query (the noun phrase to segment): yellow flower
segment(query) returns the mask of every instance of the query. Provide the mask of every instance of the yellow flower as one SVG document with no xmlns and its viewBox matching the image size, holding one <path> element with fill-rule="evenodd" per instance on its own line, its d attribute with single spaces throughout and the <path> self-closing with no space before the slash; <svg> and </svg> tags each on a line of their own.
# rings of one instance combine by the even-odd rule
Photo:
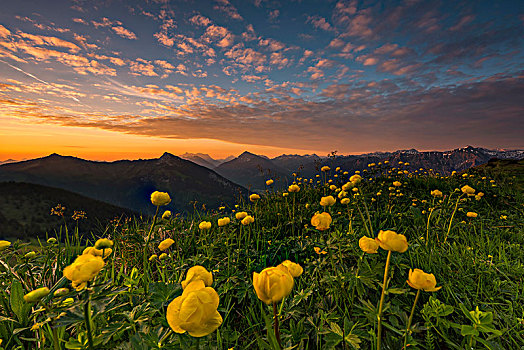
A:
<svg viewBox="0 0 524 350">
<path fill-rule="evenodd" d="M 73 286 L 78 290 L 84 289 L 86 282 L 91 281 L 101 270 L 105 265 L 104 261 L 100 256 L 96 256 L 89 254 L 84 254 L 77 257 L 73 263 L 65 268 L 63 272 L 64 276 L 68 279 L 73 282 Z"/>
<path fill-rule="evenodd" d="M 341 199 L 347 196 L 347 192 L 343 190 L 338 193 L 338 198 Z"/>
<path fill-rule="evenodd" d="M 257 194 L 251 194 L 249 197 L 249 198 L 251 202 L 255 202 L 260 199 L 260 196 Z"/>
<path fill-rule="evenodd" d="M 507 216 L 506 215 L 502 215 L 501 214 L 500 219 L 505 220 L 507 220 Z"/>
<path fill-rule="evenodd" d="M 347 191 L 354 187 L 356 185 L 352 182 L 348 182 L 342 186 L 342 190 L 345 191 Z"/>
<path fill-rule="evenodd" d="M 321 254 L 327 254 L 327 251 L 323 250 L 322 249 L 318 247 L 314 247 L 314 251 L 318 254 L 320 255 Z"/>
<path fill-rule="evenodd" d="M 351 176 L 349 180 L 354 184 L 357 184 L 361 182 L 362 178 L 361 176 L 357 174 L 357 171 L 356 174 L 352 176 Z"/>
<path fill-rule="evenodd" d="M 174 245 L 174 240 L 170 238 L 168 238 L 164 240 L 159 244 L 158 248 L 160 251 L 164 251 L 168 249 L 173 243 Z"/>
<path fill-rule="evenodd" d="M 475 218 L 479 215 L 477 213 L 473 212 L 467 212 L 466 216 L 470 218 Z"/>
<path fill-rule="evenodd" d="M 287 267 L 282 265 L 275 267 L 270 267 L 263 270 L 259 273 L 253 272 L 253 284 L 258 298 L 262 301 L 267 304 L 275 303 L 280 301 L 285 297 L 289 295 L 294 285 L 294 280 Z"/>
<path fill-rule="evenodd" d="M 248 214 L 247 212 L 237 212 L 235 215 L 235 216 L 237 220 L 241 220 L 245 218 L 245 217 L 249 215 Z"/>
<path fill-rule="evenodd" d="M 211 229 L 211 222 L 206 221 L 202 221 L 199 225 L 199 229 L 202 230 L 207 230 Z"/>
<path fill-rule="evenodd" d="M 246 216 L 243 220 L 242 218 L 241 223 L 243 225 L 248 225 L 254 222 L 254 218 L 251 216 L 250 215 Z"/>
<path fill-rule="evenodd" d="M 158 258 L 157 254 L 153 254 L 149 257 L 149 261 L 152 262 L 156 260 L 157 258 L 158 260 Z"/>
<path fill-rule="evenodd" d="M 416 270 L 409 269 L 409 276 L 407 282 L 412 288 L 416 289 L 420 289 L 431 292 L 438 291 L 442 287 L 436 287 L 436 277 L 432 274 L 424 273 L 424 271 L 420 269 L 414 269 Z"/>
<path fill-rule="evenodd" d="M 163 206 L 168 204 L 172 201 L 168 193 L 156 191 L 151 194 L 151 201 L 153 205 L 158 206 Z"/>
<path fill-rule="evenodd" d="M 467 185 L 466 185 L 461 188 L 461 191 L 466 194 L 471 195 L 475 193 L 475 190 L 471 187 Z"/>
<path fill-rule="evenodd" d="M 337 172 L 341 170 L 341 168 L 340 167 L 336 167 L 335 171 Z"/>
<path fill-rule="evenodd" d="M 167 259 L 169 257 L 168 254 L 164 253 L 163 253 L 157 258 L 162 261 Z"/>
<path fill-rule="evenodd" d="M 48 239 L 47 242 L 49 244 L 55 244 L 57 242 L 56 238 L 52 237 Z"/>
<path fill-rule="evenodd" d="M 113 245 L 113 241 L 105 238 L 104 238 L 96 241 L 94 247 L 96 249 L 104 249 L 111 248 Z"/>
<path fill-rule="evenodd" d="M 431 190 L 431 195 L 434 197 L 442 197 L 443 195 L 441 191 L 437 190 L 433 190 L 432 192 Z"/>
<path fill-rule="evenodd" d="M 402 253 L 408 249 L 408 244 L 407 240 L 405 236 L 389 230 L 385 231 L 380 230 L 377 238 L 376 239 L 382 249 L 387 250 L 394 251 Z"/>
<path fill-rule="evenodd" d="M 374 239 L 364 236 L 360 238 L 359 243 L 359 247 L 366 253 L 373 254 L 377 253 L 377 251 L 379 247 L 379 243 Z"/>
<path fill-rule="evenodd" d="M 329 213 L 325 212 L 321 213 L 321 214 L 317 213 L 312 217 L 311 222 L 312 226 L 313 226 L 318 230 L 322 231 L 328 229 L 332 222 L 332 219 Z"/>
<path fill-rule="evenodd" d="M 282 195 L 284 196 L 282 197 L 286 197 L 290 195 L 289 194 L 288 192 L 284 192 Z"/>
<path fill-rule="evenodd" d="M 266 185 L 269 186 L 273 184 L 275 182 L 271 179 L 270 179 L 266 181 Z"/>
<path fill-rule="evenodd" d="M 330 167 L 328 166 L 323 166 L 321 169 L 322 172 L 325 172 L 330 171 Z"/>
<path fill-rule="evenodd" d="M 344 198 L 342 199 L 341 200 L 341 204 L 345 205 L 349 204 L 350 200 L 349 198 Z"/>
<path fill-rule="evenodd" d="M 231 221 L 229 217 L 223 217 L 225 218 L 218 219 L 218 226 L 221 227 L 226 225 L 230 223 L 230 221 Z"/>
<path fill-rule="evenodd" d="M 402 183 L 398 181 L 394 181 L 393 184 L 393 186 L 398 187 L 399 187 L 403 184 Z"/>
<path fill-rule="evenodd" d="M 171 211 L 167 210 L 162 214 L 162 219 L 166 220 L 170 218 L 172 214 Z"/>
<path fill-rule="evenodd" d="M 103 250 L 101 249 L 97 249 L 94 247 L 86 247 L 83 251 L 82 255 L 89 254 L 95 256 L 102 257 L 102 253 L 104 255 L 103 258 L 107 258 L 112 252 L 112 250 L 113 249 L 109 248 Z"/>
<path fill-rule="evenodd" d="M 290 260 L 286 260 L 279 265 L 280 266 L 285 266 L 288 270 L 292 277 L 299 277 L 303 272 L 303 268 L 298 264 L 290 261 Z"/>
<path fill-rule="evenodd" d="M 37 302 L 41 299 L 48 295 L 50 292 L 49 288 L 45 287 L 41 288 L 39 288 L 28 293 L 23 297 L 24 299 L 27 303 L 32 303 Z"/>
<path fill-rule="evenodd" d="M 327 197 L 322 197 L 320 203 L 321 206 L 331 206 L 335 204 L 336 200 L 333 196 L 325 196 Z"/>
<path fill-rule="evenodd" d="M 185 280 L 181 282 L 182 288 L 184 289 L 192 282 L 200 280 L 204 282 L 205 286 L 207 287 L 211 286 L 213 282 L 213 278 L 212 273 L 208 271 L 202 266 L 197 265 L 190 268 L 187 272 Z"/>
<path fill-rule="evenodd" d="M 184 290 L 181 296 L 174 299 L 168 306 L 166 316 L 167 321 L 172 330 L 178 333 L 184 333 L 187 331 L 192 337 L 203 337 L 213 332 L 222 324 L 223 320 L 220 314 L 217 310 L 219 303 L 219 297 L 216 291 L 210 287 L 206 287 L 202 280 L 198 280 L 189 284 Z"/>
<path fill-rule="evenodd" d="M 300 191 L 300 187 L 298 185 L 294 184 L 293 184 L 288 187 L 288 191 L 292 193 L 294 192 L 298 192 Z"/>
</svg>

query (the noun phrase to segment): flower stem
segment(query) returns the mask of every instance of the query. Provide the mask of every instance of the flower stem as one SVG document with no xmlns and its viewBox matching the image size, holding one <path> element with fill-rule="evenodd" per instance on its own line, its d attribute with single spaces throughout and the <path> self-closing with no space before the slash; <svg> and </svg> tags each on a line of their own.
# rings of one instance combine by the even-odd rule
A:
<svg viewBox="0 0 524 350">
<path fill-rule="evenodd" d="M 277 341 L 279 345 L 280 349 L 282 349 L 282 347 L 279 329 L 279 323 L 278 319 L 277 308 L 276 303 L 273 303 L 274 322 L 274 330 Z"/>
<path fill-rule="evenodd" d="M 383 287 L 380 300 L 378 313 L 377 317 L 378 321 L 377 330 L 377 350 L 380 350 L 381 344 L 381 337 L 382 333 L 381 322 L 382 311 L 385 297 L 386 286 L 391 255 L 391 251 L 389 249 L 388 253 L 385 268 L 384 276 Z"/>
<path fill-rule="evenodd" d="M 408 335 L 411 325 L 414 314 L 415 308 L 420 295 L 420 289 L 418 289 L 416 295 L 411 312 L 408 321 L 404 343 L 404 350 L 406 347 L 407 343 L 407 339 Z"/>
<path fill-rule="evenodd" d="M 460 195 L 457 199 L 453 213 L 451 218 L 450 221 L 448 228 L 447 233 L 443 242 L 444 243 L 446 243 L 452 225 L 453 219 L 457 210 L 459 202 L 461 198 L 461 196 Z"/>
<path fill-rule="evenodd" d="M 159 211 L 159 206 L 157 206 L 156 209 L 155 215 L 154 215 L 152 224 L 148 233 L 148 235 L 145 242 L 143 253 L 143 266 L 145 274 L 149 273 L 148 272 L 148 262 L 147 253 L 149 246 L 150 239 L 153 231 L 154 226 L 156 223 L 157 216 Z"/>
<path fill-rule="evenodd" d="M 87 332 L 89 349 L 92 350 L 94 349 L 92 333 L 91 326 L 91 316 L 90 297 L 89 290 L 86 285 L 86 302 L 84 306 L 84 320 L 86 324 L 86 330 Z"/>
</svg>

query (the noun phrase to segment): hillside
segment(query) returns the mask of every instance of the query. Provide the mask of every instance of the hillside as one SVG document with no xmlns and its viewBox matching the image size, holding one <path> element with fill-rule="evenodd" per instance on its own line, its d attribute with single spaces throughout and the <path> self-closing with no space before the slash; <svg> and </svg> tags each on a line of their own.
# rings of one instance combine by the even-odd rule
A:
<svg viewBox="0 0 524 350">
<path fill-rule="evenodd" d="M 211 170 L 168 153 L 164 153 L 161 158 L 155 159 L 129 161 L 101 162 L 89 161 L 74 157 L 62 156 L 55 154 L 45 157 L 22 162 L 0 165 L 0 181 L 8 181 L 25 182 L 60 188 L 87 196 L 92 198 L 140 212 L 150 213 L 153 209 L 149 201 L 150 194 L 155 190 L 166 191 L 172 196 L 172 202 L 165 208 L 178 212 L 191 210 L 195 201 L 200 205 L 205 204 L 212 207 L 218 206 L 224 203 L 232 203 L 238 194 L 247 194 L 246 190 L 219 175 Z"/>
<path fill-rule="evenodd" d="M 69 227 L 73 227 L 77 224 L 81 233 L 87 233 L 100 230 L 111 220 L 122 216 L 130 217 L 136 214 L 132 211 L 90 198 L 65 190 L 45 186 L 26 183 L 2 182 L 0 186 L 0 232 L 0 238 L 15 238 L 25 239 L 45 236 L 46 232 L 53 234 L 64 222 L 60 216 L 50 215 L 51 209 L 60 204 L 66 208 L 63 216 Z M 75 211 L 84 211 L 86 219 L 79 219 L 75 221 L 72 217 Z"/>
</svg>

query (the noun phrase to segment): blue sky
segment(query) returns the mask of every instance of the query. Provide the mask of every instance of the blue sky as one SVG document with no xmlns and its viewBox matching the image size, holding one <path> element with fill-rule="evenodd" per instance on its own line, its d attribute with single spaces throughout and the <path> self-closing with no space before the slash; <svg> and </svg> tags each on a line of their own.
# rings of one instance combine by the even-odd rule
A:
<svg viewBox="0 0 524 350">
<path fill-rule="evenodd" d="M 445 149 L 471 144 L 480 146 L 514 148 L 523 147 L 523 48 L 524 20 L 523 3 L 518 1 L 267 1 L 261 0 L 159 1 L 3 1 L 0 17 L 0 123 L 13 139 L 26 127 L 50 127 L 56 135 L 70 133 L 71 128 L 86 130 L 86 142 L 75 141 L 78 148 L 89 148 L 92 143 L 87 136 L 99 132 L 107 137 L 117 134 L 153 139 L 168 151 L 192 151 L 182 141 L 191 140 L 187 145 L 215 143 L 209 153 L 222 154 L 220 147 L 238 151 L 252 147 L 271 147 L 270 153 L 301 153 L 338 151 L 348 153 L 406 148 Z M 7 154 L 16 146 L 9 143 L 0 153 Z"/>
</svg>

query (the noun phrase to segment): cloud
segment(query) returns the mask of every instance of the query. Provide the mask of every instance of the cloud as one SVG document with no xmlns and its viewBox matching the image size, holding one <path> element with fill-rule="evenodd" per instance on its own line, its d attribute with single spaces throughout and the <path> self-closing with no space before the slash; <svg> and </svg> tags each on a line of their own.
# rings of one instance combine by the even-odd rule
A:
<svg viewBox="0 0 524 350">
<path fill-rule="evenodd" d="M 224 12 L 226 15 L 232 19 L 239 20 L 243 20 L 242 16 L 239 14 L 237 9 L 227 0 L 214 0 L 220 5 L 215 5 L 213 9 L 218 10 Z"/>
<path fill-rule="evenodd" d="M 332 31 L 336 30 L 331 26 L 331 24 L 326 21 L 326 19 L 319 16 L 308 16 L 307 21 L 305 22 L 313 24 L 314 27 L 320 29 L 327 31 Z"/>
<path fill-rule="evenodd" d="M 116 34 L 124 38 L 132 40 L 136 40 L 137 38 L 136 34 L 129 30 L 121 26 L 116 26 L 111 28 Z"/>
<path fill-rule="evenodd" d="M 208 18 L 201 15 L 196 15 L 190 18 L 190 22 L 196 25 L 205 27 L 211 24 L 211 20 Z"/>
<path fill-rule="evenodd" d="M 11 32 L 5 27 L 0 24 L 0 38 L 8 38 L 6 37 L 10 36 Z"/>
<path fill-rule="evenodd" d="M 158 76 L 158 75 L 154 70 L 155 67 L 148 61 L 137 57 L 136 61 L 129 62 L 129 66 L 132 73 L 130 73 L 134 75 L 153 76 Z"/>
<path fill-rule="evenodd" d="M 70 51 L 74 53 L 78 52 L 81 49 L 77 45 L 62 39 L 55 37 L 46 36 L 29 34 L 27 33 L 19 32 L 18 35 L 23 38 L 27 39 L 36 45 L 47 46 L 61 47 L 66 48 Z"/>
<path fill-rule="evenodd" d="M 280 13 L 281 12 L 277 9 L 274 10 L 269 12 L 269 19 L 270 21 L 274 21 L 279 17 Z"/>
<path fill-rule="evenodd" d="M 457 31 L 461 29 L 466 25 L 474 20 L 476 16 L 474 15 L 467 15 L 463 17 L 462 17 L 458 23 L 448 29 L 451 31 Z"/>
</svg>

